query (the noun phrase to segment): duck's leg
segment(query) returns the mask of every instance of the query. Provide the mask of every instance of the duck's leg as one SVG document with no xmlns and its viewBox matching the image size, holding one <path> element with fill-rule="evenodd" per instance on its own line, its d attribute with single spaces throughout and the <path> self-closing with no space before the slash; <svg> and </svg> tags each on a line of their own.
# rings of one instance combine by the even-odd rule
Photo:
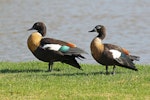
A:
<svg viewBox="0 0 150 100">
<path fill-rule="evenodd" d="M 48 72 L 51 72 L 53 67 L 53 62 L 49 62 L 48 67 Z"/>
<path fill-rule="evenodd" d="M 115 71 L 116 67 L 114 64 L 113 69 L 113 70 L 112 74 L 115 75 Z"/>
<path fill-rule="evenodd" d="M 109 74 L 108 69 L 108 65 L 106 65 L 106 74 Z"/>
</svg>

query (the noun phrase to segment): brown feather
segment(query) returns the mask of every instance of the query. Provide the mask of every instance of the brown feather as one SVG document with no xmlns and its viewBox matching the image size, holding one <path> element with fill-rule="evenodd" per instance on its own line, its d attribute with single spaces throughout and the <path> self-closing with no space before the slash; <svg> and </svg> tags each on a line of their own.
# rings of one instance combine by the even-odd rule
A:
<svg viewBox="0 0 150 100">
<path fill-rule="evenodd" d="M 51 38 L 44 38 L 41 40 L 41 44 L 42 46 L 46 44 L 56 44 L 65 45 L 71 47 L 76 47 L 76 45 L 72 43 L 59 40 Z"/>
<path fill-rule="evenodd" d="M 129 55 L 129 51 L 124 48 L 122 48 L 122 51 L 127 55 Z"/>
</svg>

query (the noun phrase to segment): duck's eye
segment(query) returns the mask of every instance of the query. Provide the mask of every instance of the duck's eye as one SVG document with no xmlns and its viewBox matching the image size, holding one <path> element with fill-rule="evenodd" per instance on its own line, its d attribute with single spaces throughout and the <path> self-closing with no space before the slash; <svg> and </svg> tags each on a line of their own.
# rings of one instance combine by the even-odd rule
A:
<svg viewBox="0 0 150 100">
<path fill-rule="evenodd" d="M 101 29 L 101 26 L 97 26 L 96 29 Z"/>
<path fill-rule="evenodd" d="M 36 22 L 36 26 L 39 26 L 41 24 L 37 23 Z"/>
</svg>

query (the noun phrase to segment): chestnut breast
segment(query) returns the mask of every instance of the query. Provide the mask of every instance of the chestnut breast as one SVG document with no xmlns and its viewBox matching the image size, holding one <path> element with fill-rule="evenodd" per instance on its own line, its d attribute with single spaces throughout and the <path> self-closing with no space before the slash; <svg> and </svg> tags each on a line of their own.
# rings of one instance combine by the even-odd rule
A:
<svg viewBox="0 0 150 100">
<path fill-rule="evenodd" d="M 42 35 L 40 33 L 36 32 L 32 33 L 29 37 L 27 41 L 28 47 L 29 48 L 31 52 L 33 52 L 40 46 L 40 42 L 42 38 Z"/>
<path fill-rule="evenodd" d="M 90 46 L 91 49 L 91 53 L 93 57 L 96 61 L 99 61 L 104 50 L 104 45 L 102 43 L 101 39 L 97 37 L 93 39 Z"/>
</svg>

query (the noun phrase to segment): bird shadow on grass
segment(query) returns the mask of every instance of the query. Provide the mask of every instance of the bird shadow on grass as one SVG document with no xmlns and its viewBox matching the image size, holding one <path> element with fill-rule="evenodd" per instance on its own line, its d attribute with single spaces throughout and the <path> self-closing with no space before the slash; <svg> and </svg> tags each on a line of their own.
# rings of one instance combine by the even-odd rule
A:
<svg viewBox="0 0 150 100">
<path fill-rule="evenodd" d="M 102 71 L 98 72 L 100 71 L 90 72 L 86 72 L 82 71 L 84 72 L 80 72 L 68 73 L 53 73 L 53 72 L 49 74 L 44 74 L 44 76 L 61 76 L 59 77 L 64 76 L 90 76 L 103 75 L 109 76 L 110 75 L 114 75 L 110 73 L 106 74 L 107 73 Z M 121 74 L 124 72 L 116 72 L 116 74 Z"/>
<path fill-rule="evenodd" d="M 61 76 L 59 77 L 64 76 L 83 76 L 96 75 L 100 74 L 100 72 L 92 72 L 88 73 L 82 72 L 78 72 L 74 73 L 51 73 L 45 76 L 51 75 L 49 76 Z"/>
<path fill-rule="evenodd" d="M 47 70 L 33 69 L 25 69 L 21 70 L 15 69 L 2 69 L 1 71 L 0 69 L 0 73 L 6 73 L 4 74 L 9 73 L 39 73 L 40 72 L 47 73 L 43 75 L 46 76 L 78 76 L 76 75 L 83 76 L 94 75 L 101 74 L 105 74 L 102 72 L 91 72 L 89 73 L 81 72 L 69 73 L 71 72 L 67 73 L 68 72 L 62 73 L 61 70 L 57 69 L 53 69 L 53 71 L 51 72 L 45 71 Z"/>
<path fill-rule="evenodd" d="M 53 69 L 53 71 L 51 72 L 45 71 L 47 70 L 35 69 L 25 69 L 21 70 L 15 69 L 11 70 L 13 69 L 2 69 L 1 71 L 0 69 L 0 73 L 39 73 L 40 72 L 47 73 L 49 74 L 44 74 L 44 76 L 61 76 L 59 77 L 64 76 L 83 76 L 98 75 L 108 75 L 108 76 L 113 74 L 110 73 L 106 74 L 106 72 L 101 71 L 99 72 L 100 71 L 92 72 L 83 72 L 85 71 L 79 72 L 74 72 L 72 73 L 68 72 L 70 73 L 64 72 L 64 73 L 60 71 L 62 70 L 58 69 Z M 116 72 L 116 74 L 121 74 L 124 72 Z"/>
<path fill-rule="evenodd" d="M 25 70 L 21 70 L 15 69 L 17 70 L 13 69 L 14 70 L 10 69 L 2 69 L 1 71 L 0 69 L 0 73 L 26 73 L 30 72 L 28 73 L 35 72 L 43 72 L 45 70 L 35 69 L 31 69 Z"/>
</svg>

